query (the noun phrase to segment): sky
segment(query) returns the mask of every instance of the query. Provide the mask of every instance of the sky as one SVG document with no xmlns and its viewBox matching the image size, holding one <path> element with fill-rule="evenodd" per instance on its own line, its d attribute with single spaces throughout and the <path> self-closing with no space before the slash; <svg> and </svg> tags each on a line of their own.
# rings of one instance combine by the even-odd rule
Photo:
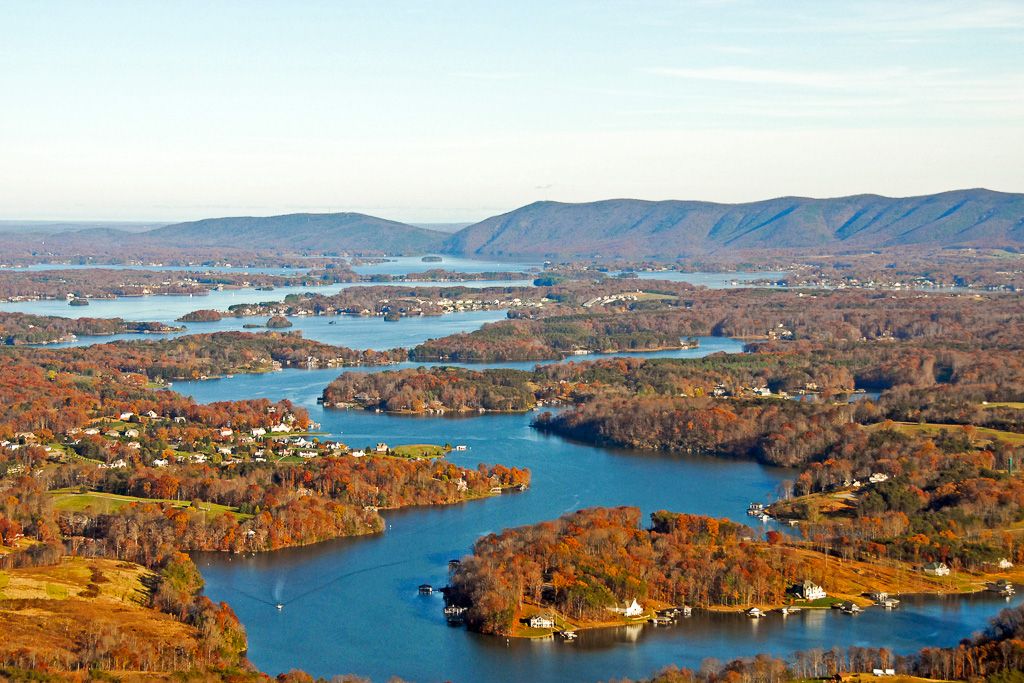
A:
<svg viewBox="0 0 1024 683">
<path fill-rule="evenodd" d="M 906 196 L 969 187 L 1024 192 L 1024 0 L 855 0 L 762 0 L 431 2 L 261 0 L 202 2 L 0 0 L 0 219 L 174 221 L 226 215 L 264 215 L 303 211 L 359 211 L 407 222 L 475 221 L 538 200 L 581 201 L 618 197 L 739 202 L 784 195 L 825 197 L 864 193 Z"/>
</svg>

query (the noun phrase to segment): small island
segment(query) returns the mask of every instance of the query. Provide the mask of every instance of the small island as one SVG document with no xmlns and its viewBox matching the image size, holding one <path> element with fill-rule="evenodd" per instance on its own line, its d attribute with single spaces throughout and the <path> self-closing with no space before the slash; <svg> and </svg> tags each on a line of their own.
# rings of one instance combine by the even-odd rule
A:
<svg viewBox="0 0 1024 683">
<path fill-rule="evenodd" d="M 211 309 L 200 309 L 186 314 L 178 318 L 177 321 L 189 323 L 216 322 L 220 321 L 224 318 L 219 311 Z"/>
<path fill-rule="evenodd" d="M 285 317 L 281 315 L 276 315 L 269 318 L 265 326 L 269 329 L 283 329 L 292 327 L 294 324 Z"/>
</svg>

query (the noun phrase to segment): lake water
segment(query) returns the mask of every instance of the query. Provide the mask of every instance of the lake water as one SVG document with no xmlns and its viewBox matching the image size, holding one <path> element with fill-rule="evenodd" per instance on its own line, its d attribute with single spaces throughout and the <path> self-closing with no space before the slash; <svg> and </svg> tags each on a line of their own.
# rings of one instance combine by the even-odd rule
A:
<svg viewBox="0 0 1024 683">
<path fill-rule="evenodd" d="M 472 273 L 497 272 L 523 272 L 543 269 L 543 262 L 513 262 L 469 259 L 445 255 L 440 262 L 424 262 L 421 257 L 390 257 L 384 262 L 353 266 L 352 270 L 359 274 L 368 275 L 384 274 L 391 275 L 404 275 L 434 269 L 441 269 L 455 272 Z"/>
<path fill-rule="evenodd" d="M 301 275 L 310 269 L 307 268 L 272 267 L 226 266 L 187 265 L 189 266 L 170 265 L 111 264 L 38 263 L 21 266 L 0 265 L 0 271 L 32 271 L 100 269 L 125 270 L 163 271 L 184 271 L 205 273 L 259 274 L 289 276 Z"/>
<path fill-rule="evenodd" d="M 433 442 L 468 445 L 468 451 L 450 453 L 451 462 L 472 468 L 481 462 L 531 468 L 533 478 L 530 490 L 452 506 L 409 509 L 385 513 L 387 528 L 383 534 L 246 557 L 206 554 L 197 556 L 211 599 L 229 601 L 248 630 L 251 661 L 271 674 L 297 667 L 318 675 L 356 673 L 382 681 L 395 674 L 414 681 L 595 681 L 625 676 L 639 678 L 669 664 L 697 667 L 706 656 L 724 660 L 766 651 L 783 657 L 799 649 L 882 645 L 907 653 L 925 645 L 952 644 L 982 627 L 1007 602 L 991 594 L 957 599 L 906 599 L 894 613 L 872 608 L 854 618 L 832 611 L 807 611 L 784 619 L 776 613 L 759 622 L 737 615 L 699 613 L 671 628 L 637 627 L 583 632 L 578 641 L 508 641 L 449 627 L 442 617 L 442 597 L 418 595 L 419 583 L 446 584 L 447 560 L 465 555 L 479 536 L 509 527 L 539 522 L 587 506 L 634 505 L 647 512 L 664 509 L 751 521 L 743 512 L 751 501 L 766 501 L 791 471 L 741 461 L 596 448 L 539 433 L 529 427 L 532 414 L 454 418 L 401 416 L 325 409 L 315 401 L 337 370 L 291 370 L 268 375 L 175 384 L 173 388 L 204 402 L 252 397 L 287 398 L 305 407 L 331 437 L 358 447 L 382 441 L 393 444 Z"/>
<path fill-rule="evenodd" d="M 691 272 L 669 271 L 636 271 L 637 279 L 642 280 L 658 280 L 676 282 L 684 282 L 713 289 L 723 289 L 749 287 L 751 282 L 759 280 L 769 280 L 773 281 L 783 279 L 789 275 L 789 271 L 748 271 L 726 272 Z"/>
<path fill-rule="evenodd" d="M 806 611 L 785 619 L 776 614 L 757 622 L 738 615 L 699 613 L 671 628 L 636 627 L 583 632 L 578 641 L 507 641 L 446 626 L 440 595 L 420 596 L 415 588 L 422 582 L 445 585 L 448 560 L 466 554 L 479 536 L 513 526 L 536 523 L 588 505 L 635 505 L 648 513 L 660 508 L 751 521 L 743 512 L 750 501 L 767 501 L 782 481 L 795 473 L 750 462 L 596 448 L 539 433 L 528 427 L 532 415 L 481 415 L 469 418 L 411 417 L 323 409 L 315 400 L 340 370 L 290 371 L 174 385 L 174 389 L 204 402 L 258 397 L 287 398 L 305 407 L 331 437 L 359 447 L 385 440 L 392 445 L 425 442 L 464 444 L 470 449 L 448 456 L 456 464 L 472 467 L 481 462 L 531 468 L 534 482 L 528 491 L 458 505 L 386 512 L 387 528 L 383 534 L 243 558 L 211 553 L 197 556 L 211 598 L 230 602 L 249 632 L 250 658 L 263 670 L 273 673 L 299 667 L 318 675 L 354 672 L 382 681 L 395 674 L 416 681 L 593 681 L 628 676 L 639 679 L 670 663 L 695 667 L 707 656 L 724 660 L 765 651 L 784 657 L 799 649 L 883 645 L 905 653 L 927 645 L 952 644 L 982 627 L 1006 602 L 992 594 L 953 599 L 905 599 L 896 612 L 870 609 L 855 618 L 830 611 Z M 295 329 L 314 339 L 355 348 L 409 347 L 430 338 L 472 329 L 505 316 L 502 310 L 385 322 L 381 318 L 294 317 Z M 225 309 L 232 304 L 276 300 L 303 288 L 279 288 L 271 292 L 232 289 L 202 297 L 151 297 L 96 301 L 86 308 L 69 308 L 63 300 L 0 304 L 0 309 L 63 316 L 117 317 L 168 322 L 198 308 Z M 440 264 L 405 258 L 356 269 L 362 272 L 400 274 L 436 267 L 472 272 L 519 269 L 523 265 L 446 259 Z M 640 279 L 665 279 L 728 288 L 749 279 L 776 278 L 784 273 L 640 273 Z M 742 341 L 702 337 L 699 349 L 624 355 L 696 357 L 717 351 L 740 352 Z M 189 333 L 235 329 L 260 319 L 231 319 L 215 323 L 189 324 Z M 328 294 L 349 285 L 340 284 L 315 290 Z M 531 368 L 535 363 L 504 363 L 501 367 Z M 357 368 L 364 373 L 385 368 Z"/>
</svg>

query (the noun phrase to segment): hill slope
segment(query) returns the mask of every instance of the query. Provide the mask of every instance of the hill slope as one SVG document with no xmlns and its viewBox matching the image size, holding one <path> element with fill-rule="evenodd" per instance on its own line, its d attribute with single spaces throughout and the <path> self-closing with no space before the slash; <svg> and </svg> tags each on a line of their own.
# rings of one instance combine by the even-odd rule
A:
<svg viewBox="0 0 1024 683">
<path fill-rule="evenodd" d="M 1007 194 L 977 188 L 911 198 L 889 198 L 872 194 L 829 199 L 786 197 L 741 204 L 723 204 L 695 201 L 650 201 L 619 199 L 577 204 L 538 202 L 462 229 L 448 240 L 445 250 L 467 256 L 504 257 L 603 256 L 633 258 L 707 254 L 744 250 L 789 249 L 879 248 L 906 245 L 949 246 L 1024 246 L 1024 194 Z"/>
<path fill-rule="evenodd" d="M 304 213 L 264 217 L 240 217 L 214 218 L 165 226 L 138 236 L 147 243 L 161 243 L 169 246 L 185 244 L 197 247 L 246 246 L 252 249 L 285 249 L 321 251 L 325 253 L 352 252 L 381 252 L 389 254 L 417 254 L 437 250 L 447 235 L 443 233 L 358 213 L 309 214 Z"/>
</svg>

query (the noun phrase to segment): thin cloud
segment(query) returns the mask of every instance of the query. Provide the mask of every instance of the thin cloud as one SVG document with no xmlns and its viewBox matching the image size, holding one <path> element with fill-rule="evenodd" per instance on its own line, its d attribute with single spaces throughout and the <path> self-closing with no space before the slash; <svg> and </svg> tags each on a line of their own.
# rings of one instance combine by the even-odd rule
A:
<svg viewBox="0 0 1024 683">
<path fill-rule="evenodd" d="M 767 85 L 836 89 L 840 89 L 855 86 L 867 86 L 890 82 L 907 77 L 908 70 L 900 68 L 865 72 L 845 72 L 810 70 L 793 70 L 767 69 L 733 66 L 691 68 L 659 67 L 644 69 L 646 73 L 681 79 Z"/>
<path fill-rule="evenodd" d="M 523 73 L 511 72 L 502 72 L 496 71 L 492 72 L 476 71 L 470 71 L 468 72 L 456 72 L 451 74 L 453 77 L 476 80 L 501 81 L 506 81 L 519 79 L 523 77 Z"/>
</svg>

